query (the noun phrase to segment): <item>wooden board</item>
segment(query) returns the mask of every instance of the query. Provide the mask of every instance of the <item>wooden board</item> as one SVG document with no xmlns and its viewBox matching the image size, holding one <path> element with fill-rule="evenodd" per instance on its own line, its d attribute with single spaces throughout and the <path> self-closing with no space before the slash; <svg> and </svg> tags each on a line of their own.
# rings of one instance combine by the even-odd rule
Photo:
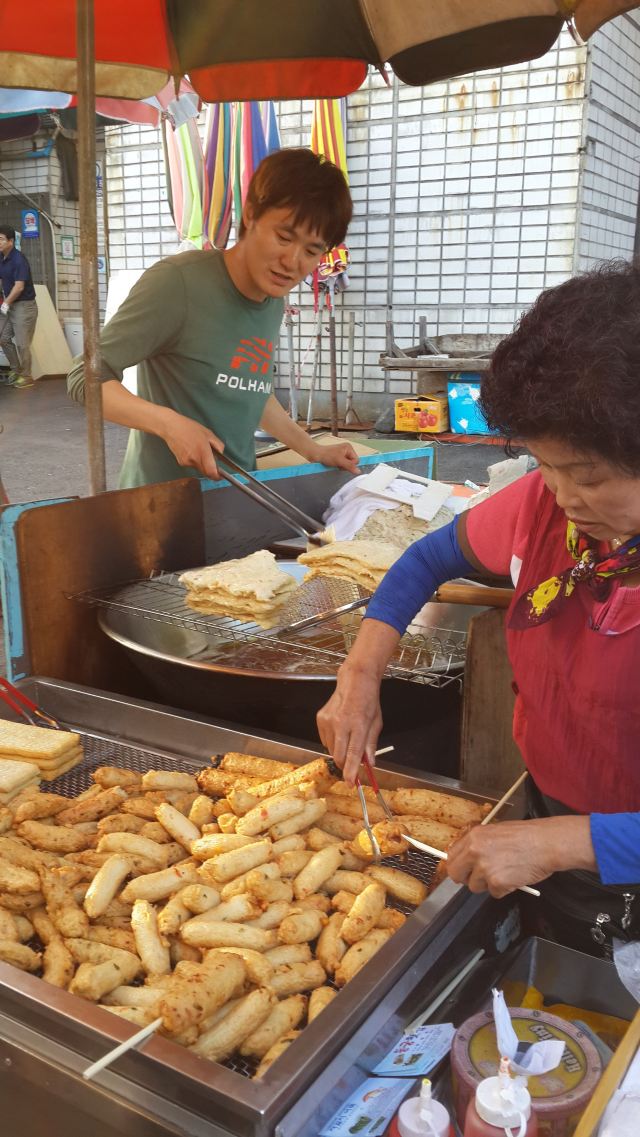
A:
<svg viewBox="0 0 640 1137">
<path fill-rule="evenodd" d="M 38 317 L 32 345 L 32 363 L 33 377 L 36 379 L 65 376 L 71 367 L 72 357 L 47 286 L 35 284 L 35 289 L 38 308 Z"/>
<path fill-rule="evenodd" d="M 95 608 L 70 598 L 76 592 L 107 587 L 149 576 L 154 569 L 173 570 L 204 563 L 204 536 L 200 484 L 195 478 L 174 481 L 33 508 L 23 513 L 16 524 L 16 538 L 28 672 L 126 693 L 140 689 L 136 674 L 119 648 L 102 633 L 97 624 Z"/>
<path fill-rule="evenodd" d="M 468 633 L 463 702 L 461 752 L 461 779 L 470 785 L 480 787 L 484 793 L 499 795 L 511 785 L 523 770 L 523 760 L 513 739 L 512 724 L 515 698 L 512 688 L 512 674 L 507 655 L 504 625 L 506 612 L 496 609 L 491 609 L 472 618 Z"/>
</svg>

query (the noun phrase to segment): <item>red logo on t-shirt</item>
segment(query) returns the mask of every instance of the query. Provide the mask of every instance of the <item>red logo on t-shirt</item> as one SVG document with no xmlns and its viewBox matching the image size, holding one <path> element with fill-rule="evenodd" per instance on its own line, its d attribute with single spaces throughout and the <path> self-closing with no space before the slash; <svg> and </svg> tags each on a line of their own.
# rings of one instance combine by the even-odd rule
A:
<svg viewBox="0 0 640 1137">
<path fill-rule="evenodd" d="M 254 337 L 250 339 L 242 339 L 231 360 L 231 368 L 236 370 L 243 366 L 248 366 L 251 372 L 256 373 L 266 374 L 269 368 L 273 351 L 273 343 L 264 339 Z"/>
</svg>

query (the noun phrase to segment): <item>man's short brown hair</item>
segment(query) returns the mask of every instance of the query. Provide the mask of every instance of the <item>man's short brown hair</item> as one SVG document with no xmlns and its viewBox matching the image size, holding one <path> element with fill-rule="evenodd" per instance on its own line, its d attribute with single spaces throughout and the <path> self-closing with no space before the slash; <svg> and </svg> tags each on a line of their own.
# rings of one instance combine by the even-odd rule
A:
<svg viewBox="0 0 640 1137">
<path fill-rule="evenodd" d="M 268 156 L 260 164 L 249 183 L 245 205 L 253 219 L 258 220 L 267 210 L 290 208 L 294 215 L 294 224 L 304 224 L 322 236 L 329 250 L 344 241 L 353 210 L 352 200 L 344 174 L 335 164 L 305 148 L 283 149 Z M 244 236 L 246 227 L 242 219 L 239 228 L 239 238 Z"/>
</svg>

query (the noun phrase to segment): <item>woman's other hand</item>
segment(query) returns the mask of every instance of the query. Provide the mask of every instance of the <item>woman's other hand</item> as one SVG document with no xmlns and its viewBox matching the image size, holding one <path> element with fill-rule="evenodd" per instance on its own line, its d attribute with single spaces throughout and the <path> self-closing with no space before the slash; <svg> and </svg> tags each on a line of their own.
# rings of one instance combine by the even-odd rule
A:
<svg viewBox="0 0 640 1137">
<path fill-rule="evenodd" d="M 473 892 L 488 891 L 492 896 L 499 898 L 525 885 L 531 885 L 543 880 L 556 871 L 582 870 L 595 871 L 596 867 L 588 816 L 571 816 L 496 823 L 487 826 L 475 826 L 451 846 L 448 852 L 447 873 L 454 881 L 465 884 Z"/>
<path fill-rule="evenodd" d="M 318 730 L 322 743 L 344 772 L 345 782 L 353 785 L 364 752 L 373 761 L 377 742 L 382 726 L 382 717 L 380 703 L 380 687 L 386 666 L 400 638 L 399 634 L 393 627 L 375 619 L 365 619 L 347 659 L 338 672 L 336 690 L 317 716 Z"/>
<path fill-rule="evenodd" d="M 348 660 L 339 671 L 335 693 L 317 714 L 317 722 L 320 739 L 338 766 L 343 769 L 344 780 L 349 784 L 353 785 L 364 753 L 372 760 L 382 726 L 382 717 L 380 703 L 380 682 L 376 675 L 350 666 Z"/>
</svg>

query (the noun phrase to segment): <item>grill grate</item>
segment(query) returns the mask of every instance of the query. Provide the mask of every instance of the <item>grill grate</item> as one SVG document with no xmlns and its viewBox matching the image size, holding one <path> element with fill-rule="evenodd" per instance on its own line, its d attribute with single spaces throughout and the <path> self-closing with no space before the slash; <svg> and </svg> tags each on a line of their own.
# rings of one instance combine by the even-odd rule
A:
<svg viewBox="0 0 640 1137">
<path fill-rule="evenodd" d="M 175 770 L 176 765 L 193 770 L 201 769 L 203 764 L 200 760 L 181 757 L 177 758 L 160 751 L 134 746 L 105 737 L 77 731 L 81 736 L 85 755 L 81 764 L 47 784 L 47 791 L 73 798 L 92 785 L 92 775 L 95 769 L 105 764 L 124 767 L 143 773 L 151 769 Z M 401 859 L 397 857 L 383 859 L 382 864 L 404 869 L 431 886 L 440 862 L 417 850 L 411 849 Z M 221 1064 L 228 1069 L 248 1078 L 252 1078 L 260 1062 L 237 1055 Z M 388 896 L 388 904 L 408 916 L 415 910 L 411 906 L 395 901 Z M 35 940 L 33 946 L 38 950 L 42 950 L 42 944 Z M 327 977 L 327 984 L 337 989 L 331 977 Z M 68 725 L 68 729 L 78 729 Z"/>
<path fill-rule="evenodd" d="M 96 606 L 180 627 L 205 636 L 208 644 L 189 656 L 190 661 L 217 664 L 230 668 L 252 670 L 258 673 L 277 671 L 284 676 L 298 674 L 333 677 L 345 659 L 360 626 L 361 614 L 357 612 L 331 618 L 312 628 L 296 630 L 296 624 L 333 608 L 352 603 L 364 594 L 358 587 L 339 578 L 316 578 L 302 585 L 295 591 L 282 611 L 286 626 L 266 631 L 255 623 L 243 622 L 226 617 L 212 617 L 196 613 L 185 604 L 185 588 L 178 582 L 178 574 L 161 573 L 114 589 L 89 591 L 73 595 L 73 599 Z M 466 633 L 447 629 L 431 628 L 427 634 L 423 629 L 411 628 L 402 639 L 387 668 L 387 675 L 404 680 L 435 686 L 461 681 L 466 649 Z"/>
</svg>

